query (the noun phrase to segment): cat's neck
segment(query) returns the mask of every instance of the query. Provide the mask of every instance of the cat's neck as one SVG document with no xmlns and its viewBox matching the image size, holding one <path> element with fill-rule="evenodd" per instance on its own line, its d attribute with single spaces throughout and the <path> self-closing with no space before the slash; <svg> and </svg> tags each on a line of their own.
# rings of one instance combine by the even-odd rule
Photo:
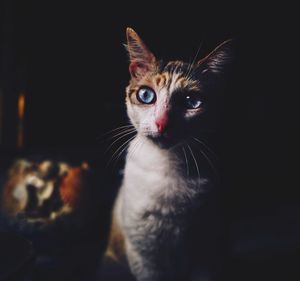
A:
<svg viewBox="0 0 300 281">
<path fill-rule="evenodd" d="M 161 198 L 173 198 L 183 193 L 192 197 L 203 192 L 206 192 L 207 178 L 202 175 L 200 167 L 190 164 L 188 164 L 188 160 L 184 157 L 182 147 L 179 145 L 175 147 L 166 149 L 161 147 L 151 140 L 138 134 L 131 143 L 128 150 L 124 174 L 124 185 L 127 189 L 132 191 L 127 194 L 134 192 L 140 193 L 133 198 L 135 198 L 143 195 L 140 194 L 155 194 L 161 196 Z"/>
<path fill-rule="evenodd" d="M 211 176 L 212 172 L 216 172 L 215 167 L 209 158 L 203 151 L 199 152 L 196 148 L 189 145 L 176 145 L 170 148 L 163 148 L 150 139 L 142 135 L 138 134 L 130 143 L 126 160 L 126 166 L 127 170 L 130 169 L 138 170 L 142 173 L 143 171 L 148 173 L 153 172 L 157 174 L 161 174 L 167 176 L 181 177 L 190 180 L 197 180 L 200 178 L 206 178 Z"/>
<path fill-rule="evenodd" d="M 159 146 L 159 145 L 148 138 L 140 134 L 136 134 L 138 135 L 132 140 L 128 150 L 127 161 L 132 161 L 139 165 L 144 166 L 148 169 L 171 169 L 180 168 L 183 164 L 183 160 L 179 152 L 181 152 L 176 147 L 170 148 L 163 148 Z"/>
</svg>

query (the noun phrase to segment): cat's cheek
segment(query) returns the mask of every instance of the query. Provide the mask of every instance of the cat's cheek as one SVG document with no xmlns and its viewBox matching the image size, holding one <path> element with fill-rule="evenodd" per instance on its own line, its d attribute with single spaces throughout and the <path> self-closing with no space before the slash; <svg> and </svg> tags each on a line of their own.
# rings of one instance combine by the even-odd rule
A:
<svg viewBox="0 0 300 281">
<path fill-rule="evenodd" d="M 190 120 L 194 118 L 195 118 L 196 114 L 192 112 L 186 112 L 184 115 L 185 120 L 189 121 Z"/>
<path fill-rule="evenodd" d="M 155 120 L 155 114 L 153 110 L 149 110 L 147 113 L 147 114 L 143 120 L 144 128 L 144 130 L 145 134 L 149 136 L 150 135 L 154 137 L 158 135 L 159 135 L 158 129 Z"/>
<path fill-rule="evenodd" d="M 132 104 L 129 101 L 127 104 L 127 114 L 130 120 L 130 121 L 137 131 L 139 131 L 140 127 L 140 117 L 137 110 L 136 105 Z"/>
<path fill-rule="evenodd" d="M 196 118 L 200 116 L 204 113 L 204 110 L 200 108 L 201 109 L 193 110 L 189 110 L 184 113 L 184 117 L 186 120 L 190 120 L 194 118 Z"/>
<path fill-rule="evenodd" d="M 152 134 L 153 130 L 153 126 L 151 124 L 153 123 L 149 117 L 141 115 L 139 117 L 139 125 L 138 132 L 142 134 L 143 135 L 147 136 Z"/>
<path fill-rule="evenodd" d="M 158 129 L 155 127 L 154 116 L 154 108 L 149 106 L 137 105 L 132 103 L 128 103 L 127 106 L 127 113 L 129 118 L 131 122 L 135 127 L 138 133 L 139 133 L 146 136 L 150 135 L 155 131 Z"/>
</svg>

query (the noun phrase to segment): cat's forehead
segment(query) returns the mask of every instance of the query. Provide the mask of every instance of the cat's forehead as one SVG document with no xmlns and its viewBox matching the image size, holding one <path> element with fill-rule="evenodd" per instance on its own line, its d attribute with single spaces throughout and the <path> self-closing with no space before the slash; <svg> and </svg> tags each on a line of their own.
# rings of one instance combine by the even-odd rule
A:
<svg viewBox="0 0 300 281">
<path fill-rule="evenodd" d="M 187 63 L 180 61 L 171 61 L 166 64 L 162 66 L 158 72 L 152 78 L 152 83 L 154 83 L 156 87 L 162 88 L 166 88 L 170 91 L 177 89 L 194 90 L 196 91 L 201 89 L 200 85 L 199 80 L 193 78 L 192 75 L 193 70 L 191 65 Z"/>
<path fill-rule="evenodd" d="M 188 74 L 188 73 L 191 69 L 191 65 L 182 61 L 170 61 L 166 63 L 163 63 L 161 68 L 161 72 L 166 72 L 170 74 L 170 75 L 181 74 L 181 75 Z"/>
<path fill-rule="evenodd" d="M 161 65 L 159 69 L 154 73 L 149 73 L 145 78 L 140 81 L 140 84 L 145 84 L 156 89 L 160 89 L 165 88 L 169 93 L 177 89 L 192 90 L 196 91 L 201 89 L 201 84 L 200 86 L 199 80 L 192 78 L 192 65 L 188 64 L 181 61 L 172 61 Z"/>
</svg>

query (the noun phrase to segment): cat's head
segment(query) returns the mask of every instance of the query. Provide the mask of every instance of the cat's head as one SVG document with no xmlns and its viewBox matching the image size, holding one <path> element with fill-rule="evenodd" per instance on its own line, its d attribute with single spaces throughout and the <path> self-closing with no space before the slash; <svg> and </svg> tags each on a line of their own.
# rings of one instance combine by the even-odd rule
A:
<svg viewBox="0 0 300 281">
<path fill-rule="evenodd" d="M 159 61 L 147 47 L 134 30 L 127 28 L 127 48 L 130 60 L 129 69 L 131 79 L 126 91 L 126 98 L 127 112 L 131 122 L 134 126 L 139 134 L 149 138 L 155 142 L 169 146 L 179 142 L 189 135 L 197 134 L 199 130 L 207 130 L 216 114 L 216 107 L 220 82 L 223 78 L 227 67 L 231 61 L 231 40 L 226 41 L 220 45 L 212 52 L 200 60 L 189 63 L 181 61 L 173 61 L 167 62 Z"/>
</svg>

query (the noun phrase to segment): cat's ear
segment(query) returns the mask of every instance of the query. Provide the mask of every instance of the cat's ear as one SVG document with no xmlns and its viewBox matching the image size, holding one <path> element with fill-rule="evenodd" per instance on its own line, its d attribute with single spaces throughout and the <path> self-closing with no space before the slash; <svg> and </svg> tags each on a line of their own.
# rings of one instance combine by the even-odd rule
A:
<svg viewBox="0 0 300 281">
<path fill-rule="evenodd" d="M 216 48 L 209 54 L 197 63 L 203 74 L 206 73 L 219 74 L 223 73 L 226 68 L 231 64 L 233 55 L 233 42 L 230 38 L 230 40 L 227 40 L 221 44 Z"/>
<path fill-rule="evenodd" d="M 127 43 L 126 47 L 128 51 L 130 62 L 129 67 L 129 71 L 132 77 L 135 78 L 142 77 L 146 72 L 153 71 L 157 65 L 155 56 L 152 53 L 147 47 L 138 35 L 133 29 L 129 28 L 127 28 Z"/>
</svg>

